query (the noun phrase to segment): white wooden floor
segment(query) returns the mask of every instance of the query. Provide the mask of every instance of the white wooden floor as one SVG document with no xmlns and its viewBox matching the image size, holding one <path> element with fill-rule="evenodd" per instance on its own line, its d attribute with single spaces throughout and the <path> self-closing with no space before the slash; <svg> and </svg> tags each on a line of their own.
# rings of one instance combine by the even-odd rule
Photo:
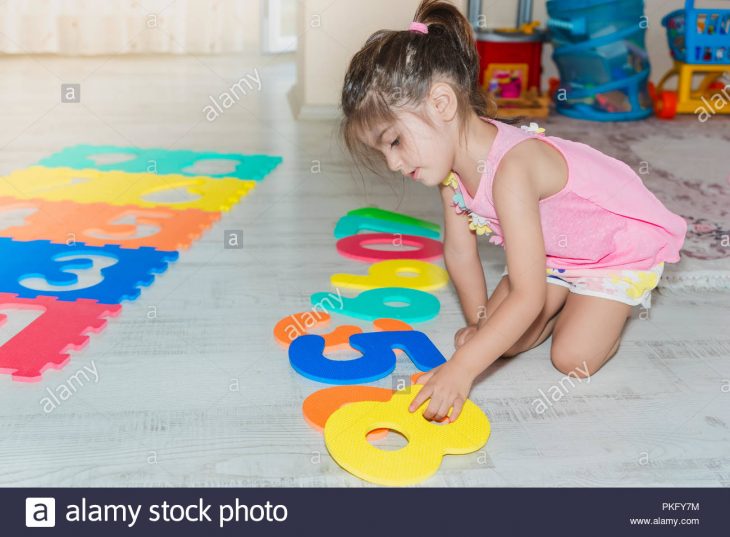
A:
<svg viewBox="0 0 730 537">
<path fill-rule="evenodd" d="M 328 456 L 321 436 L 305 423 L 299 410 L 304 397 L 323 386 L 298 376 L 270 335 L 279 318 L 308 307 L 310 293 L 327 290 L 331 273 L 363 270 L 363 266 L 339 257 L 334 248 L 333 224 L 348 210 L 371 203 L 439 221 L 438 195 L 416 185 L 358 176 L 345 162 L 332 123 L 293 122 L 285 96 L 295 77 L 291 58 L 218 57 L 61 59 L 0 58 L 0 174 L 29 164 L 64 147 L 82 142 L 283 155 L 285 162 L 147 290 L 60 371 L 48 371 L 39 384 L 20 384 L 0 376 L 0 486 L 369 486 L 340 469 Z M 476 384 L 471 396 L 489 416 L 494 430 L 483 452 L 447 458 L 429 486 L 730 486 L 730 294 L 655 295 L 651 319 L 631 319 L 618 355 L 589 382 L 571 388 L 543 414 L 535 412 L 536 401 L 562 378 L 550 364 L 547 344 L 496 366 Z M 202 109 L 217 95 L 257 68 L 263 89 L 250 92 L 215 121 L 207 122 Z M 452 336 L 461 321 L 453 291 L 441 292 L 443 315 L 422 327 L 447 355 L 452 349 Z M 50 414 L 43 412 L 41 399 L 83 367 L 97 369 L 99 382 L 89 382 Z M 491 292 L 503 260 L 500 248 L 482 245 Z M 60 83 L 81 83 L 81 104 L 60 104 Z M 222 236 L 225 229 L 244 229 L 244 250 L 223 249 Z M 400 361 L 395 374 L 410 374 L 414 367 Z M 390 388 L 389 378 L 377 383 Z"/>
</svg>

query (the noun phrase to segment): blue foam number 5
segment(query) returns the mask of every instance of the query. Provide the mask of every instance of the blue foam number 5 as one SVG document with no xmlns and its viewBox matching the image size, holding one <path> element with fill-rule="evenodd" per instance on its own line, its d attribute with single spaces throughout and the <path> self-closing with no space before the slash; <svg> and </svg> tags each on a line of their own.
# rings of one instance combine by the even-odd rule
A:
<svg viewBox="0 0 730 537">
<path fill-rule="evenodd" d="M 357 384 L 371 382 L 384 377 L 394 370 L 396 362 L 395 349 L 403 350 L 420 370 L 427 371 L 444 363 L 444 357 L 425 333 L 417 331 L 394 331 L 353 334 L 349 340 L 350 346 L 357 351 L 361 352 L 362 356 L 351 360 L 333 360 L 324 356 L 325 339 L 318 335 L 304 335 L 294 339 L 289 348 L 289 356 L 292 367 L 300 374 L 315 381 L 331 384 Z"/>
</svg>

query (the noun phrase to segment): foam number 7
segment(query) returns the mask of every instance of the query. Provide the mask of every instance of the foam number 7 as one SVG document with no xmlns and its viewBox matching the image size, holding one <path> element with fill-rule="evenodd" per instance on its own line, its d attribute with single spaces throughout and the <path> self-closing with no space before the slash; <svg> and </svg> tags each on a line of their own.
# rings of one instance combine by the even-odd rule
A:
<svg viewBox="0 0 730 537">
<path fill-rule="evenodd" d="M 19 279 L 18 283 L 26 288 L 38 291 L 55 291 L 66 292 L 89 288 L 100 284 L 104 279 L 101 270 L 119 263 L 117 259 L 111 256 L 79 253 L 55 257 L 54 261 L 58 263 L 58 276 L 52 280 L 42 275 L 32 275 Z"/>
<path fill-rule="evenodd" d="M 409 288 L 419 290 L 431 290 L 440 288 L 447 284 L 448 276 L 447 271 L 436 265 L 421 261 L 409 259 L 398 259 L 379 262 L 370 266 L 367 275 L 347 274 L 334 274 L 331 278 L 331 284 L 336 287 L 355 289 L 367 289 L 391 287 Z"/>
<path fill-rule="evenodd" d="M 325 356 L 325 339 L 318 335 L 308 335 L 300 336 L 291 343 L 289 350 L 290 365 L 302 375 L 316 381 L 331 384 L 357 384 L 375 381 L 386 376 L 395 369 L 396 359 L 393 349 L 399 349 L 406 353 L 416 366 L 423 371 L 431 370 L 445 362 L 443 355 L 425 333 L 417 331 L 386 331 L 354 334 L 349 338 L 349 345 L 355 350 L 361 353 L 360 357 L 349 360 L 334 360 Z"/>
<path fill-rule="evenodd" d="M 478 450 L 487 442 L 490 432 L 490 424 L 485 414 L 472 401 L 466 400 L 460 417 L 455 422 L 436 424 L 424 419 L 422 415 L 426 402 L 413 413 L 408 411 L 409 404 L 421 389 L 421 385 L 414 385 L 408 390 L 395 392 L 389 401 L 376 401 L 356 402 L 344 405 L 330 415 L 324 426 L 324 436 L 327 449 L 335 461 L 343 468 L 357 477 L 379 485 L 404 486 L 415 484 L 428 478 L 438 470 L 444 454 L 466 454 Z M 396 451 L 379 449 L 368 442 L 368 433 L 385 427 L 398 432 L 408 439 L 408 445 Z"/>
</svg>

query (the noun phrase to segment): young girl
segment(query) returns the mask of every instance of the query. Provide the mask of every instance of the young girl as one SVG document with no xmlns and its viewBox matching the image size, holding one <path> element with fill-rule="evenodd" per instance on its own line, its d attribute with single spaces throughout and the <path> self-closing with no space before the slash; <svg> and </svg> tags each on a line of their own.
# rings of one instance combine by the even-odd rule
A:
<svg viewBox="0 0 730 537">
<path fill-rule="evenodd" d="M 389 168 L 427 186 L 440 188 L 444 207 L 444 261 L 458 295 L 467 324 L 455 336 L 456 353 L 445 364 L 421 376 L 418 383 L 425 384 L 409 406 L 412 413 L 430 398 L 424 417 L 438 421 L 447 415 L 456 421 L 476 377 L 500 357 L 510 357 L 537 346 L 552 334 L 551 361 L 560 372 L 585 377 L 594 374 L 618 349 L 622 331 L 633 306 L 651 307 L 651 290 L 657 286 L 665 262 L 677 262 L 686 231 L 685 221 L 665 208 L 627 165 L 583 144 L 540 134 L 539 129 L 525 130 L 493 119 L 493 105 L 478 86 L 479 61 L 469 22 L 454 6 L 441 1 L 423 0 L 409 28 L 401 31 L 378 30 L 353 58 L 346 75 L 342 94 L 343 134 L 348 149 L 359 161 L 371 164 L 381 156 Z M 503 276 L 489 299 L 477 247 L 477 235 L 490 235 L 490 242 L 504 247 L 507 263 Z"/>
</svg>

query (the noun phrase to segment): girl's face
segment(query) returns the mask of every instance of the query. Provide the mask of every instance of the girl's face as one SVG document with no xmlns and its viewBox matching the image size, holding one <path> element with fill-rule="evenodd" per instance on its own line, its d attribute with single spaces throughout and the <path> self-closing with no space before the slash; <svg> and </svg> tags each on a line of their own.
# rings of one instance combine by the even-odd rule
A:
<svg viewBox="0 0 730 537">
<path fill-rule="evenodd" d="M 365 142 L 373 148 L 381 152 L 390 169 L 427 186 L 438 186 L 449 174 L 454 163 L 455 151 L 451 122 L 444 122 L 435 114 L 429 114 L 427 105 L 422 113 L 428 113 L 432 123 L 427 122 L 418 112 L 398 112 L 396 122 L 379 125 L 368 134 Z"/>
</svg>

